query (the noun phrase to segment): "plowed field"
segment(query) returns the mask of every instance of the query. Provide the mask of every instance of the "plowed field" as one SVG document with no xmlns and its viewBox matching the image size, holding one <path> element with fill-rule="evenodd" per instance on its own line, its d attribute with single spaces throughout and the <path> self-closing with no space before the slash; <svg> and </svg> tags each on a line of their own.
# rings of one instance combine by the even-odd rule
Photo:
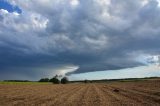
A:
<svg viewBox="0 0 160 106">
<path fill-rule="evenodd" d="M 26 84 L 20 85 L 22 84 L 0 84 L 0 106 L 53 106 L 123 106 L 160 106 L 160 80 L 151 80 L 149 81 L 127 82 L 98 83 L 86 84 L 69 84 L 63 85 L 61 84 L 57 85 L 51 84 L 45 85 L 47 84 L 41 85 L 42 84 L 37 85 L 31 84 L 26 85 Z"/>
</svg>

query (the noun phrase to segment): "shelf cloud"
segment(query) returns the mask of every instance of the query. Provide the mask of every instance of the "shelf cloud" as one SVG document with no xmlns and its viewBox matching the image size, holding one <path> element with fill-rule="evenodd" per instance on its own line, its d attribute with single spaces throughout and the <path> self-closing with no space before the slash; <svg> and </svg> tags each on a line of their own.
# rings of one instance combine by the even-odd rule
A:
<svg viewBox="0 0 160 106">
<path fill-rule="evenodd" d="M 6 2 L 14 7 L 19 8 L 22 12 L 12 11 L 2 8 L 0 10 L 0 79 L 17 78 L 17 79 L 22 78 L 38 79 L 41 75 L 57 74 L 61 71 L 64 76 L 67 72 L 78 73 L 108 70 L 116 70 L 146 65 L 147 60 L 144 56 L 158 56 L 160 52 L 159 44 L 160 46 L 160 7 L 159 0 L 87 0 L 18 0 L 7 0 Z M 63 73 L 62 70 L 56 71 L 59 69 L 69 70 Z M 71 64 L 72 70 L 65 67 L 70 67 Z"/>
</svg>

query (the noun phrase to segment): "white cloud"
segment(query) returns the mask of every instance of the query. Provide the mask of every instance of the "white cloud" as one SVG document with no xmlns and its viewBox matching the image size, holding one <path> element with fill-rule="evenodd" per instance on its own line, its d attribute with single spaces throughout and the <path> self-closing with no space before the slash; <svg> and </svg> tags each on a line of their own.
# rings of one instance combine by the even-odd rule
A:
<svg viewBox="0 0 160 106">
<path fill-rule="evenodd" d="M 150 2 L 147 0 L 142 0 L 142 5 L 144 6 Z"/>
<path fill-rule="evenodd" d="M 56 70 L 55 72 L 54 70 L 54 74 L 61 75 L 62 76 L 66 76 L 66 74 L 71 73 L 72 73 L 78 69 L 79 67 L 80 66 L 71 65 L 67 65 L 69 66 L 64 66 L 57 69 Z"/>
<path fill-rule="evenodd" d="M 79 4 L 79 0 L 71 0 L 70 3 L 71 5 L 75 7 L 76 6 Z"/>
<path fill-rule="evenodd" d="M 49 20 L 38 14 L 31 14 L 30 18 L 31 16 L 31 20 L 32 26 L 35 30 L 42 30 L 46 28 L 47 26 L 47 22 L 48 24 Z"/>
<path fill-rule="evenodd" d="M 3 14 L 8 14 L 10 12 L 6 11 L 8 10 L 0 9 L 0 13 Z"/>
<path fill-rule="evenodd" d="M 159 7 L 160 5 L 160 0 L 157 0 L 158 4 Z"/>
</svg>

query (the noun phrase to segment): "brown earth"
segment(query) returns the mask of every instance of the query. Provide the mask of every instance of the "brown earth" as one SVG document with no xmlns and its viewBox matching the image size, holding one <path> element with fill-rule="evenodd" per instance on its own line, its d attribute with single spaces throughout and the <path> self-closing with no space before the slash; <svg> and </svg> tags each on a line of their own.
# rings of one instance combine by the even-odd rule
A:
<svg viewBox="0 0 160 106">
<path fill-rule="evenodd" d="M 103 83 L 81 84 L 71 84 L 61 85 L 63 84 L 55 85 L 51 84 L 45 85 L 36 85 L 30 84 L 31 85 L 22 84 L 24 85 L 16 84 L 18 85 L 10 84 L 0 84 L 0 106 L 160 106 L 160 80 L 149 80 L 149 81 L 127 82 L 117 82 Z"/>
</svg>

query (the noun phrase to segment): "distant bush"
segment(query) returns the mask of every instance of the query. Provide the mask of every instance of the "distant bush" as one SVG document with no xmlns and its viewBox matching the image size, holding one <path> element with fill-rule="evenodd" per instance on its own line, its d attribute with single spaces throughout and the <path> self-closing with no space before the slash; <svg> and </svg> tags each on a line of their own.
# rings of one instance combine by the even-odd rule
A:
<svg viewBox="0 0 160 106">
<path fill-rule="evenodd" d="M 59 84 L 60 82 L 57 75 L 55 76 L 48 81 L 51 82 L 55 84 Z"/>
<path fill-rule="evenodd" d="M 69 81 L 67 77 L 63 77 L 61 80 L 62 85 L 63 84 L 67 84 Z"/>
<path fill-rule="evenodd" d="M 84 83 L 89 83 L 90 81 L 86 79 L 85 81 L 84 79 Z"/>
<path fill-rule="evenodd" d="M 49 82 L 49 78 L 43 78 L 38 81 L 40 82 Z"/>
</svg>

